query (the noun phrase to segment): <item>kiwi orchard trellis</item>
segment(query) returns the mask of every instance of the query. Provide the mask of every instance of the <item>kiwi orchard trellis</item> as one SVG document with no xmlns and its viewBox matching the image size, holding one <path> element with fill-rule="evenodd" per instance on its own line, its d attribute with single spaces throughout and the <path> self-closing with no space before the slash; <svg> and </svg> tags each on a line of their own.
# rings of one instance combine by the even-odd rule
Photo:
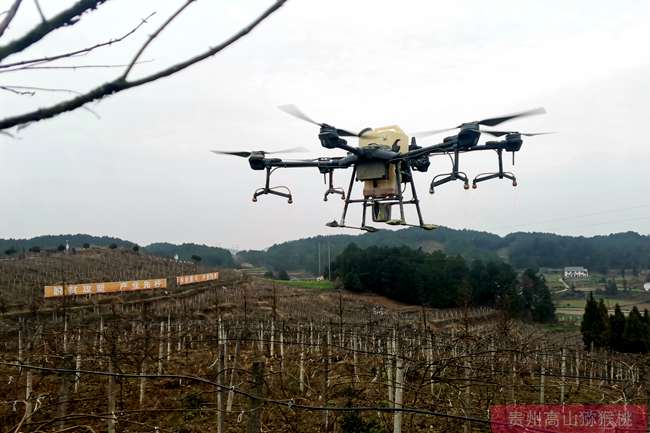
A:
<svg viewBox="0 0 650 433">
<path fill-rule="evenodd" d="M 7 318 L 1 323 L 0 418 L 3 431 L 55 431 L 82 425 L 96 431 L 201 431 L 230 432 L 289 431 L 293 432 L 340 431 L 341 419 L 351 411 L 359 411 L 364 419 L 375 419 L 385 431 L 487 431 L 490 404 L 518 402 L 646 402 L 645 359 L 639 356 L 584 353 L 575 337 L 547 335 L 537 328 L 511 322 L 489 309 L 432 310 L 394 306 L 377 298 L 277 287 L 265 281 L 240 281 L 233 278 L 226 285 L 206 283 L 187 296 L 130 304 L 116 303 L 69 311 L 66 307 L 46 314 Z"/>
</svg>

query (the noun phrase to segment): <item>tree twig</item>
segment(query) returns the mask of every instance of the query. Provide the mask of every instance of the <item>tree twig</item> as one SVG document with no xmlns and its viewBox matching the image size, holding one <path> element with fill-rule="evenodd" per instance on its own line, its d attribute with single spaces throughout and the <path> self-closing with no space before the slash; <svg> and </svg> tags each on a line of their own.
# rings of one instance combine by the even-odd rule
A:
<svg viewBox="0 0 650 433">
<path fill-rule="evenodd" d="M 32 91 L 28 91 L 18 90 L 19 89 L 12 87 L 14 86 L 6 86 L 0 85 L 0 89 L 3 90 L 19 95 L 34 96 L 36 92 Z"/>
<path fill-rule="evenodd" d="M 38 12 L 43 22 L 47 21 L 43 13 L 42 9 L 40 5 L 39 0 L 34 0 L 35 5 Z"/>
<path fill-rule="evenodd" d="M 73 5 L 52 18 L 52 19 L 42 22 L 34 27 L 21 37 L 13 41 L 6 45 L 0 47 L 0 61 L 11 55 L 21 52 L 32 45 L 36 43 L 51 32 L 66 26 L 71 26 L 79 22 L 81 15 L 88 11 L 95 9 L 108 0 L 79 0 Z"/>
<path fill-rule="evenodd" d="M 121 78 L 126 79 L 129 73 L 137 61 L 144 51 L 153 40 L 176 18 L 192 3 L 197 0 L 186 0 L 186 2 L 174 13 L 153 33 L 149 37 L 146 41 L 140 48 L 131 61 L 127 68 L 124 72 Z"/>
<path fill-rule="evenodd" d="M 121 76 L 112 81 L 103 84 L 82 95 L 76 97 L 45 108 L 41 108 L 24 114 L 5 118 L 0 120 L 0 130 L 9 128 L 23 123 L 44 120 L 65 112 L 74 110 L 88 103 L 122 91 L 164 78 L 179 72 L 196 63 L 213 56 L 245 36 L 283 5 L 288 0 L 278 0 L 244 28 L 220 44 L 182 62 L 176 64 L 147 76 L 129 82 Z"/>
<path fill-rule="evenodd" d="M 82 54 L 84 55 L 98 48 L 111 45 L 122 41 L 137 31 L 144 24 L 148 23 L 148 19 L 155 15 L 156 12 L 152 12 L 151 14 L 141 20 L 139 24 L 120 37 L 99 43 L 92 46 L 56 55 L 39 58 L 20 61 L 12 63 L 0 64 L 0 69 L 3 69 L 18 66 L 29 64 L 48 62 L 54 61 L 59 59 L 73 57 Z"/>
<path fill-rule="evenodd" d="M 20 5 L 22 0 L 15 0 L 14 2 L 7 12 L 2 22 L 0 22 L 0 38 L 2 36 L 15 16 Z"/>
<path fill-rule="evenodd" d="M 19 71 L 32 70 L 64 70 L 68 69 L 72 70 L 81 69 L 109 68 L 121 68 L 129 65 L 126 64 L 99 64 L 97 65 L 72 65 L 50 66 L 24 66 L 11 69 L 4 70 L 0 69 L 0 73 L 7 73 Z M 148 63 L 154 60 L 143 60 L 136 63 Z"/>
</svg>

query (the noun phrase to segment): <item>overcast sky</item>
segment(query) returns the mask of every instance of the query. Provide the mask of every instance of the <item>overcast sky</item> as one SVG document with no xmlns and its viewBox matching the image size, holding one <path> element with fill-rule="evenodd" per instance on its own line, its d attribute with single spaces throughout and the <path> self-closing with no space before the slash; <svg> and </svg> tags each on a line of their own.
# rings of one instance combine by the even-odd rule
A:
<svg viewBox="0 0 650 433">
<path fill-rule="evenodd" d="M 113 96 L 91 106 L 101 119 L 82 109 L 27 127 L 16 141 L 0 136 L 0 237 L 30 237 L 43 234 L 82 233 L 116 236 L 144 244 L 156 241 L 195 242 L 234 248 L 263 248 L 285 240 L 328 233 L 355 233 L 323 227 L 325 222 L 340 218 L 341 200 L 322 201 L 324 182 L 315 169 L 281 170 L 271 179 L 293 190 L 294 204 L 267 195 L 252 203 L 252 192 L 264 183 L 263 173 L 250 170 L 246 159 L 212 155 L 209 150 L 271 150 L 297 146 L 307 146 L 312 152 L 291 157 L 340 156 L 341 152 L 320 148 L 316 127 L 299 121 L 277 110 L 278 104 L 295 103 L 317 120 L 350 129 L 397 124 L 407 131 L 449 127 L 462 122 L 544 105 L 548 115 L 511 121 L 499 127 L 524 131 L 558 131 L 555 135 L 527 138 L 513 169 L 520 183 L 515 189 L 506 181 L 483 182 L 477 190 L 464 191 L 460 182 L 443 186 L 431 197 L 427 186 L 434 174 L 448 171 L 450 161 L 434 157 L 430 171 L 417 177 L 426 222 L 505 234 L 514 231 L 545 231 L 582 236 L 632 230 L 650 234 L 650 144 L 648 139 L 650 87 L 650 1 L 594 1 L 461 0 L 450 2 L 400 1 L 292 0 L 244 39 L 217 56 L 168 79 Z M 125 33 L 151 12 L 157 12 L 145 27 L 123 43 L 74 60 L 78 65 L 127 63 L 142 42 L 182 1 L 111 0 L 74 26 L 57 32 L 11 61 L 90 45 Z M 231 35 L 272 3 L 265 1 L 216 2 L 201 0 L 193 4 L 142 56 L 150 62 L 136 66 L 135 75 L 158 69 L 214 45 Z M 121 73 L 119 69 L 26 71 L 0 74 L 0 83 L 86 90 Z M 42 92 L 32 97 L 0 92 L 0 117 L 16 114 L 69 96 Z M 0 43 L 5 44 L 39 20 L 32 2 L 24 2 L 17 19 Z M 496 156 L 484 153 L 464 156 L 460 167 L 471 176 L 496 169 Z M 40 0 L 46 15 L 51 16 L 66 5 L 61 0 Z M 340 187 L 347 183 L 351 170 L 338 172 L 335 180 Z M 443 135 L 421 140 L 419 144 L 435 144 Z M 5 10 L 11 2 L 2 0 L 0 10 Z M 349 222 L 361 217 L 355 209 Z"/>
</svg>

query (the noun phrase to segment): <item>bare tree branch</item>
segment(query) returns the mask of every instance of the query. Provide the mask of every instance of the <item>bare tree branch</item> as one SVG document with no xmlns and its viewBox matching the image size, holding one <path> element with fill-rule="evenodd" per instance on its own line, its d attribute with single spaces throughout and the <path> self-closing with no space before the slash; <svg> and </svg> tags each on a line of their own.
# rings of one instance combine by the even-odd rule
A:
<svg viewBox="0 0 650 433">
<path fill-rule="evenodd" d="M 96 8 L 109 0 L 81 0 L 52 18 L 41 23 L 33 28 L 21 37 L 0 48 L 0 61 L 9 56 L 20 52 L 34 44 L 53 31 L 65 26 L 70 26 L 76 24 L 80 19 L 81 15 L 88 11 Z"/>
<path fill-rule="evenodd" d="M 141 55 L 147 47 L 167 26 L 185 10 L 188 6 L 196 0 L 186 0 L 186 2 L 174 13 L 154 32 L 140 48 L 132 60 L 123 74 L 121 78 L 126 79 L 129 73 Z"/>
<path fill-rule="evenodd" d="M 39 0 L 34 0 L 35 5 L 40 16 L 43 22 L 47 21 L 44 15 L 40 5 Z"/>
<path fill-rule="evenodd" d="M 74 110 L 88 103 L 125 90 L 130 88 L 139 86 L 177 73 L 196 63 L 213 56 L 234 43 L 249 33 L 262 22 L 281 7 L 288 0 L 278 0 L 252 22 L 231 37 L 220 44 L 184 61 L 152 74 L 129 82 L 121 76 L 112 81 L 103 84 L 88 92 L 73 98 L 45 108 L 41 108 L 34 111 L 0 120 L 0 130 L 7 129 L 20 124 L 47 119 L 68 111 Z"/>
<path fill-rule="evenodd" d="M 20 71 L 31 70 L 68 70 L 85 69 L 108 68 L 122 68 L 130 65 L 124 64 L 96 64 L 94 65 L 72 65 L 50 66 L 24 66 L 11 69 L 5 70 L 0 69 L 0 73 L 8 73 Z M 137 64 L 146 63 L 152 62 L 154 60 L 144 60 L 137 62 Z"/>
<path fill-rule="evenodd" d="M 0 134 L 3 135 L 7 136 L 13 139 L 16 139 L 16 137 L 12 134 L 6 131 L 0 131 Z"/>
<path fill-rule="evenodd" d="M 1 23 L 0 21 L 0 38 L 2 36 L 15 16 L 20 5 L 22 0 L 15 0 L 11 7 L 7 12 L 5 17 Z"/>
<path fill-rule="evenodd" d="M 3 88 L 8 88 L 16 90 L 32 90 L 36 91 L 55 92 L 72 93 L 78 95 L 82 95 L 82 93 L 74 90 L 59 88 L 49 88 L 29 86 L 6 85 L 2 85 Z"/>
<path fill-rule="evenodd" d="M 115 39 L 111 39 L 107 41 L 88 47 L 52 56 L 20 61 L 12 63 L 0 64 L 0 69 L 7 68 L 29 64 L 49 62 L 64 58 L 73 57 L 81 54 L 85 54 L 98 48 L 111 45 L 122 41 L 134 33 L 143 25 L 148 22 L 147 20 L 157 13 L 154 12 L 142 19 L 140 23 L 129 31 L 120 37 Z"/>
<path fill-rule="evenodd" d="M 0 89 L 3 90 L 19 95 L 34 96 L 36 92 L 32 91 L 19 90 L 11 86 L 6 86 L 0 85 Z"/>
</svg>

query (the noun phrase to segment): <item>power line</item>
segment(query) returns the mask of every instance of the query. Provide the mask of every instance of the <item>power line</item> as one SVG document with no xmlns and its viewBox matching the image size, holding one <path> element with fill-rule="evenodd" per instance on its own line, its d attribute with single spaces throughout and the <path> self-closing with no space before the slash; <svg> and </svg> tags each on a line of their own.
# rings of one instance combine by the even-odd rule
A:
<svg viewBox="0 0 650 433">
<path fill-rule="evenodd" d="M 525 223 L 526 224 L 496 226 L 496 229 L 504 228 L 513 229 L 523 227 L 528 227 L 532 225 L 538 224 L 542 224 L 559 221 L 574 220 L 580 218 L 585 218 L 612 213 L 638 209 L 650 207 L 650 204 L 644 204 L 635 206 L 620 208 L 613 208 L 601 211 L 575 215 L 552 218 L 548 219 Z"/>
</svg>

